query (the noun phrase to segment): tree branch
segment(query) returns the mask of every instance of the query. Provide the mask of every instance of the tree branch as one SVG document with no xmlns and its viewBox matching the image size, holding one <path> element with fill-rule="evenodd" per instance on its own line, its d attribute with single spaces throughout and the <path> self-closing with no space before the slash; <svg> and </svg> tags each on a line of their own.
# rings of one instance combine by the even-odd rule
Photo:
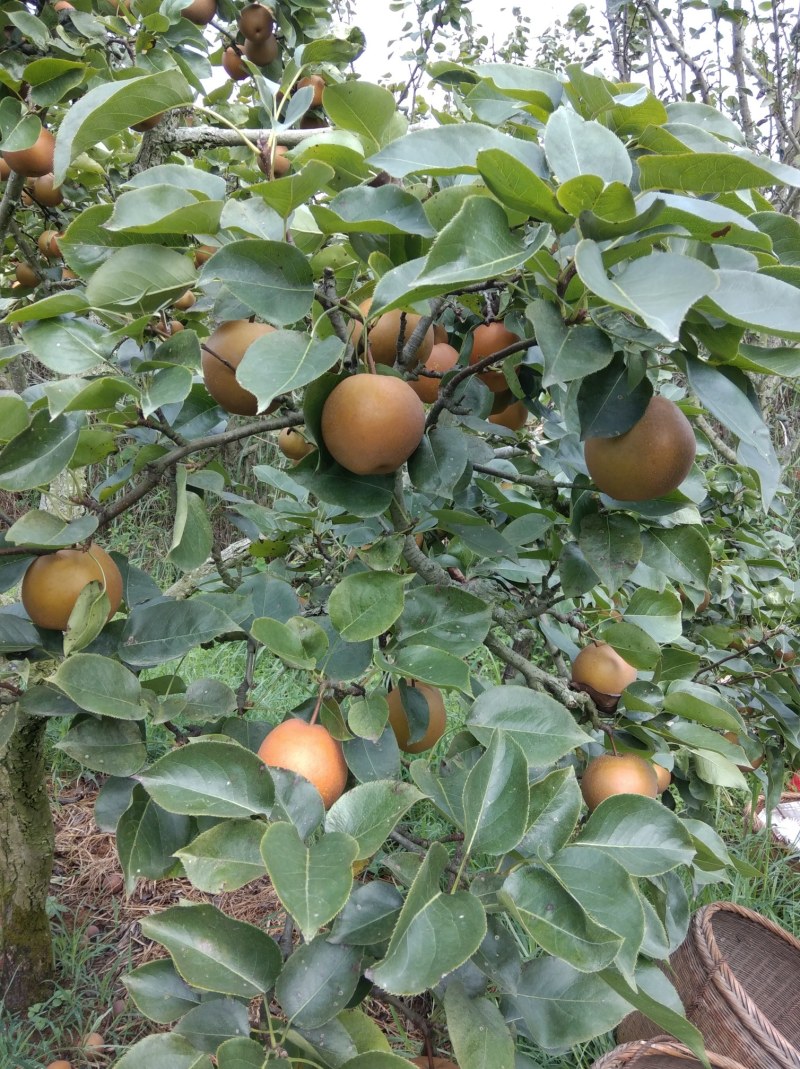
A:
<svg viewBox="0 0 800 1069">
<path fill-rule="evenodd" d="M 738 464 L 738 459 L 736 453 L 717 433 L 705 417 L 699 414 L 695 419 L 695 423 L 708 439 L 711 444 L 722 457 L 730 463 L 734 464 Z"/>
<path fill-rule="evenodd" d="M 712 97 L 711 90 L 703 69 L 697 61 L 686 49 L 682 43 L 676 36 L 671 27 L 653 0 L 643 0 L 643 7 L 650 17 L 660 28 L 669 46 L 694 75 L 704 103 L 710 104 Z"/>
</svg>

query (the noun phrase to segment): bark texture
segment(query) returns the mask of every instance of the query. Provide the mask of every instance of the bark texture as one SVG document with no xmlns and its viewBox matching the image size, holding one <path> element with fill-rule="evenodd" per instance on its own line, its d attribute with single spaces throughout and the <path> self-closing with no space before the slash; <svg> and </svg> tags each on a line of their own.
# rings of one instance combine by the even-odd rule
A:
<svg viewBox="0 0 800 1069">
<path fill-rule="evenodd" d="M 46 903 L 53 861 L 54 839 L 53 825 L 46 785 L 44 751 L 45 719 L 27 718 L 18 713 L 20 719 L 0 757 L 0 1000 L 11 1013 L 21 1012 L 44 997 L 53 967 L 52 942 Z"/>
</svg>

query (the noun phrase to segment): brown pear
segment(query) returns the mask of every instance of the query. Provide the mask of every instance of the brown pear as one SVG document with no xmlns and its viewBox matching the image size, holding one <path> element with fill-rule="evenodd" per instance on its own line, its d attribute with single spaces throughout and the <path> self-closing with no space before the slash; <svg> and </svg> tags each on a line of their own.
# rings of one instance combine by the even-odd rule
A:
<svg viewBox="0 0 800 1069">
<path fill-rule="evenodd" d="M 604 754 L 589 761 L 581 779 L 581 792 L 588 808 L 591 812 L 606 799 L 612 796 L 622 794 L 636 794 L 656 799 L 658 792 L 658 778 L 653 764 L 633 754 Z"/>
<path fill-rule="evenodd" d="M 277 59 L 279 54 L 279 48 L 275 37 L 271 34 L 265 37 L 253 40 L 247 39 L 244 46 L 244 52 L 248 59 L 257 66 L 262 67 L 267 65 Z"/>
<path fill-rule="evenodd" d="M 480 325 L 472 333 L 472 349 L 469 361 L 470 366 L 488 357 L 521 340 L 519 336 L 507 329 L 502 322 L 497 321 Z M 496 370 L 483 371 L 478 376 L 491 391 L 495 393 L 507 390 L 508 384 L 502 371 Z"/>
<path fill-rule="evenodd" d="M 3 152 L 3 157 L 10 168 L 17 173 L 29 177 L 41 177 L 53 171 L 55 142 L 53 134 L 43 126 L 34 145 L 26 149 L 17 151 Z"/>
<path fill-rule="evenodd" d="M 602 711 L 613 711 L 623 690 L 637 678 L 637 670 L 627 662 L 606 642 L 592 641 L 581 650 L 575 658 L 572 668 L 572 681 L 589 694 Z"/>
<path fill-rule="evenodd" d="M 204 26 L 213 20 L 217 12 L 217 5 L 216 0 L 192 0 L 192 2 L 181 10 L 182 17 L 200 26 Z"/>
<path fill-rule="evenodd" d="M 407 342 L 415 330 L 422 317 L 415 313 L 395 309 L 378 317 L 368 330 L 368 339 L 373 362 L 389 366 L 394 365 L 397 357 L 398 344 L 402 330 L 403 346 Z M 416 353 L 416 363 L 425 363 L 430 357 L 434 342 L 433 337 L 433 328 L 429 326 Z M 357 347 L 362 335 L 362 325 L 358 320 L 354 320 L 351 327 L 351 340 Z M 358 307 L 366 319 L 373 301 L 369 299 L 362 302 Z"/>
<path fill-rule="evenodd" d="M 459 355 L 457 350 L 445 342 L 441 343 L 437 342 L 432 346 L 430 355 L 424 365 L 426 370 L 435 371 L 443 373 L 451 369 L 456 365 Z M 424 403 L 434 403 L 438 398 L 441 379 L 437 377 L 430 377 L 420 375 L 418 379 L 409 382 L 410 386 Z"/>
<path fill-rule="evenodd" d="M 202 369 L 204 381 L 209 393 L 220 406 L 230 413 L 252 416 L 258 412 L 257 398 L 238 383 L 235 372 L 252 342 L 275 330 L 272 326 L 243 320 L 235 320 L 221 324 L 202 344 Z M 278 404 L 274 402 L 266 412 L 272 411 Z"/>
</svg>

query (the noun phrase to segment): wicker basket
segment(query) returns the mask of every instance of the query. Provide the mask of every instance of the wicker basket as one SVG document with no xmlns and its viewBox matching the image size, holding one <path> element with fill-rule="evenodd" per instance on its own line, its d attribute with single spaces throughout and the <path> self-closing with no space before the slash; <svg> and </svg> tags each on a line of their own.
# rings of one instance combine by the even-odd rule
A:
<svg viewBox="0 0 800 1069">
<path fill-rule="evenodd" d="M 668 1037 L 659 1037 L 653 1040 L 630 1043 L 616 1048 L 593 1064 L 592 1069 L 702 1069 L 702 1064 L 687 1048 Z M 712 1069 L 747 1069 L 740 1063 L 719 1055 L 707 1052 Z"/>
<path fill-rule="evenodd" d="M 794 870 L 800 870 L 800 843 L 790 841 L 771 825 L 770 830 L 770 837 L 778 852 L 787 855 L 790 859 L 788 863 Z M 754 812 L 748 806 L 745 811 L 745 815 L 754 831 L 763 833 L 766 829 L 765 808 L 765 799 L 762 795 L 758 800 Z M 800 793 L 792 792 L 784 792 L 781 796 L 778 805 L 773 813 L 783 810 L 794 817 L 800 813 Z"/>
<path fill-rule="evenodd" d="M 670 959 L 671 977 L 684 1004 L 687 1016 L 703 1034 L 708 1050 L 722 1051 L 748 1069 L 800 1069 L 800 940 L 757 913 L 731 903 L 720 902 L 702 908 L 694 915 L 686 940 Z M 629 1015 L 620 1025 L 617 1035 L 619 1043 L 652 1038 L 661 1030 L 639 1012 Z"/>
</svg>

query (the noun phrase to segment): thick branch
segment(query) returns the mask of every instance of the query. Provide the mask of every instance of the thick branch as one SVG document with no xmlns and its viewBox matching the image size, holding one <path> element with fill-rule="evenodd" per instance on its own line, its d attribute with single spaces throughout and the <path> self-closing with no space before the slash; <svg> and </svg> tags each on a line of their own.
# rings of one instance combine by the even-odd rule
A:
<svg viewBox="0 0 800 1069">
<path fill-rule="evenodd" d="M 695 423 L 708 439 L 711 444 L 723 458 L 734 465 L 738 463 L 738 459 L 736 453 L 716 432 L 704 416 L 698 415 L 695 419 Z"/>
<path fill-rule="evenodd" d="M 683 44 L 676 36 L 671 27 L 653 0 L 643 0 L 642 6 L 649 16 L 660 28 L 669 46 L 694 75 L 704 103 L 711 103 L 712 94 L 704 72 L 698 61 L 687 51 Z"/>
<path fill-rule="evenodd" d="M 458 371 L 439 392 L 436 402 L 431 406 L 426 423 L 427 429 L 435 426 L 442 410 L 447 408 L 455 393 L 457 387 L 465 380 L 490 368 L 494 364 L 518 352 L 527 351 L 536 341 L 531 338 L 526 338 L 510 345 Z"/>
<path fill-rule="evenodd" d="M 0 246 L 4 242 L 7 232 L 25 182 L 25 177 L 12 171 L 7 180 L 5 189 L 0 204 Z"/>
</svg>

